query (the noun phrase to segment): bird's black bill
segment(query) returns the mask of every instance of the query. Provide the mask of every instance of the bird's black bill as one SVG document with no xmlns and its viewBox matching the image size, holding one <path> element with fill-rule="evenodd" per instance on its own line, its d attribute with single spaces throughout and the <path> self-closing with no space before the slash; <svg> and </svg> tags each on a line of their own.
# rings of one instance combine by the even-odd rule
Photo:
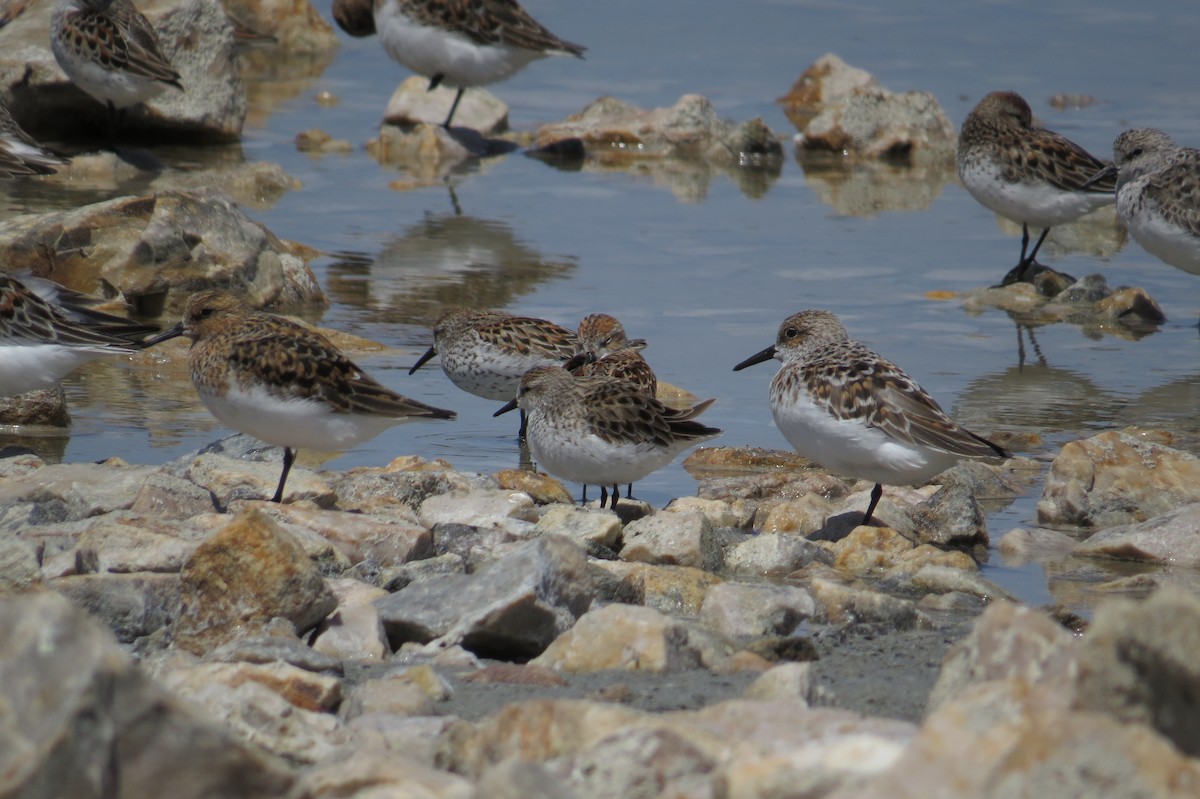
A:
<svg viewBox="0 0 1200 799">
<path fill-rule="evenodd" d="M 1095 174 L 1079 186 L 1081 190 L 1085 190 L 1102 180 L 1109 179 L 1117 175 L 1118 171 L 1116 165 L 1109 165 Z"/>
<path fill-rule="evenodd" d="M 436 352 L 435 348 L 431 346 L 418 360 L 409 370 L 409 375 L 411 375 L 427 362 L 435 356 Z"/>
<path fill-rule="evenodd" d="M 732 371 L 739 371 L 750 366 L 755 365 L 774 358 L 776 351 L 776 345 L 771 345 L 758 353 L 737 364 Z"/>
<path fill-rule="evenodd" d="M 139 344 L 140 347 L 147 348 L 174 338 L 186 335 L 186 327 L 182 321 L 175 325 L 150 338 L 142 340 Z"/>
<path fill-rule="evenodd" d="M 492 417 L 497 417 L 513 410 L 517 408 L 517 400 L 514 398 L 494 413 Z"/>
</svg>

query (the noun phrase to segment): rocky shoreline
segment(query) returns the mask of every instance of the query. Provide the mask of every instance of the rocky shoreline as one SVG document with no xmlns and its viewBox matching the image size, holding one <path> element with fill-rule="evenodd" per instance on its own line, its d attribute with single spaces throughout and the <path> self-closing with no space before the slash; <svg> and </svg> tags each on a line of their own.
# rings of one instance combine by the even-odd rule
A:
<svg viewBox="0 0 1200 799">
<path fill-rule="evenodd" d="M 978 573 L 991 545 L 978 504 L 1025 486 L 1039 473 L 1020 457 L 999 465 L 961 464 L 924 489 L 889 489 L 879 508 L 880 527 L 854 527 L 868 489 L 810 468 L 790 453 L 718 448 L 699 450 L 686 463 L 700 489 L 660 510 L 626 501 L 618 513 L 564 502 L 565 488 L 546 476 L 516 471 L 483 476 L 413 457 L 343 472 L 294 471 L 283 505 L 264 502 L 277 477 L 277 452 L 237 435 L 159 468 L 109 462 L 49 465 L 30 454 L 0 459 L 0 628 L 5 628 L 0 685 L 5 704 L 4 794 L 32 796 L 152 795 L 170 783 L 173 795 L 246 797 L 993 796 L 1000 786 L 1041 795 L 1193 795 L 1200 783 L 1195 715 L 1179 704 L 1200 682 L 1200 603 L 1180 567 L 1196 565 L 1197 460 L 1136 429 L 1067 444 L 1050 467 L 1039 508 L 1042 524 L 1078 524 L 1083 516 L 1106 528 L 1081 541 L 1049 529 L 1008 532 L 1000 548 L 1140 560 L 1142 573 L 1091 587 L 1098 593 L 1150 598 L 1102 600 L 1091 624 L 1023 607 Z"/>
</svg>

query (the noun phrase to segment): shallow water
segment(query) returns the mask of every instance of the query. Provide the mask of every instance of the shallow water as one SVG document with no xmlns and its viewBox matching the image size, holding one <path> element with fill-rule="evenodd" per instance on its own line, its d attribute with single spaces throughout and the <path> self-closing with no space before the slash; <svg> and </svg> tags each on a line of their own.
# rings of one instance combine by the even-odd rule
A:
<svg viewBox="0 0 1200 799">
<path fill-rule="evenodd" d="M 1163 265 L 1103 223 L 1088 227 L 1083 251 L 1047 244 L 1042 260 L 1079 276 L 1102 270 L 1111 285 L 1141 284 L 1160 302 L 1170 322 L 1138 341 L 1063 324 L 1038 328 L 1020 365 L 1017 327 L 1001 310 L 970 315 L 957 300 L 929 300 L 928 292 L 963 292 L 996 282 L 1017 259 L 1019 234 L 973 201 L 947 171 L 880 166 L 800 165 L 789 142 L 782 170 L 732 173 L 695 165 L 667 170 L 560 170 L 516 153 L 454 169 L 444 180 L 423 181 L 375 162 L 360 145 L 374 135 L 388 97 L 407 72 L 386 58 L 377 41 L 344 37 L 328 67 L 279 69 L 288 78 L 251 87 L 252 108 L 241 149 L 247 159 L 277 162 L 305 185 L 270 207 L 248 211 L 275 233 L 332 254 L 313 263 L 332 304 L 320 323 L 387 343 L 398 352 L 358 359 L 382 382 L 417 399 L 460 412 L 456 423 L 402 425 L 325 465 L 382 464 L 400 453 L 445 458 L 461 469 L 488 471 L 518 464 L 513 417 L 491 418 L 496 404 L 456 391 L 433 363 L 409 377 L 406 370 L 430 341 L 428 326 L 446 302 L 462 301 L 573 323 L 591 311 L 611 312 L 652 345 L 644 352 L 662 379 L 718 400 L 703 420 L 727 431 L 715 444 L 787 447 L 772 423 L 766 397 L 773 364 L 734 374 L 731 366 L 770 343 L 781 318 L 804 307 L 825 307 L 840 315 L 852 333 L 903 366 L 961 420 L 983 434 L 998 430 L 1040 433 L 1046 444 L 1031 456 L 1048 459 L 1062 442 L 1129 424 L 1170 428 L 1181 446 L 1199 452 L 1200 279 Z M 522 131 L 565 117 L 604 93 L 644 107 L 671 105 L 684 93 L 703 93 L 728 118 L 762 117 L 780 135 L 795 132 L 774 102 L 810 63 L 829 50 L 870 72 L 891 90 L 931 90 L 956 126 L 984 92 L 1003 87 L 1023 93 L 1042 122 L 1106 157 L 1115 134 L 1132 125 L 1162 127 L 1186 145 L 1200 145 L 1200 89 L 1194 79 L 1194 44 L 1200 34 L 1200 6 L 1167 2 L 1079 2 L 903 3 L 671 0 L 593 4 L 528 0 L 529 10 L 559 35 L 589 46 L 586 60 L 548 58 L 492 90 L 510 105 L 511 126 Z M 176 377 L 123 364 L 101 364 L 77 372 L 67 383 L 74 423 L 69 440 L 56 442 L 67 461 L 95 460 L 115 455 L 140 464 L 168 461 L 225 434 Z M 1008 565 L 996 556 L 986 574 L 1032 603 L 1050 601 L 1042 565 Z M 12 212 L 100 200 L 109 194 L 57 196 L 36 186 L 0 185 L 0 206 Z M 696 490 L 694 481 L 677 463 L 637 484 L 637 495 L 655 505 Z M 315 126 L 356 144 L 352 154 L 311 157 L 294 149 L 295 134 Z M 988 519 L 993 538 L 1033 519 L 1040 485 Z M 1047 101 L 1057 93 L 1092 95 L 1095 104 L 1058 112 Z M 317 103 L 321 91 L 340 99 L 332 108 Z M 195 154 L 164 152 L 169 163 Z M 317 5 L 330 20 L 328 0 Z"/>
</svg>

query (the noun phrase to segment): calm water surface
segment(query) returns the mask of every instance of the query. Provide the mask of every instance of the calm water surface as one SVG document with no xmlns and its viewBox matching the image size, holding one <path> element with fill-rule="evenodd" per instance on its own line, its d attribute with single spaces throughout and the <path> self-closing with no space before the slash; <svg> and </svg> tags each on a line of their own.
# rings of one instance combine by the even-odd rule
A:
<svg viewBox="0 0 1200 799">
<path fill-rule="evenodd" d="M 926 169 L 801 167 L 789 142 L 781 171 L 739 174 L 704 168 L 563 171 L 518 154 L 462 166 L 426 186 L 394 167 L 380 167 L 359 145 L 373 137 L 391 90 L 409 73 L 386 58 L 377 41 L 342 38 L 342 47 L 320 75 L 255 89 L 243 146 L 246 159 L 277 162 L 305 185 L 268 209 L 249 212 L 274 232 L 331 254 L 313 264 L 332 304 L 320 323 L 385 342 L 395 353 L 358 359 L 384 383 L 415 398 L 460 412 L 455 424 L 407 424 L 325 464 L 332 468 L 384 463 L 399 453 L 445 458 L 461 469 L 488 471 L 517 464 L 513 417 L 491 418 L 497 404 L 456 391 L 433 363 L 410 378 L 406 369 L 431 340 L 428 327 L 446 302 L 466 302 L 573 323 L 593 310 L 615 313 L 631 333 L 652 342 L 645 354 L 662 379 L 719 400 L 703 419 L 727 431 L 718 444 L 787 447 L 772 423 L 766 397 L 773 365 L 734 374 L 731 366 L 770 343 L 781 318 L 804 307 L 826 307 L 841 316 L 852 333 L 899 363 L 960 419 L 980 431 L 1035 431 L 1046 441 L 1032 456 L 1048 459 L 1063 441 L 1130 424 L 1169 428 L 1183 447 L 1199 452 L 1200 279 L 1167 267 L 1100 223 L 1083 247 L 1047 245 L 1043 260 L 1077 275 L 1103 271 L 1111 285 L 1140 284 L 1160 301 L 1170 321 L 1155 333 L 1137 340 L 1062 324 L 1039 328 L 1021 367 L 1016 324 L 1001 310 L 969 315 L 958 300 L 930 300 L 929 292 L 963 292 L 995 282 L 1016 260 L 1019 234 L 973 201 L 948 172 Z M 586 60 L 546 59 L 492 90 L 509 104 L 512 127 L 526 130 L 565 117 L 605 93 L 644 107 L 670 105 L 687 92 L 706 95 L 722 115 L 740 121 L 759 115 L 780 135 L 795 132 L 774 102 L 812 61 L 831 50 L 894 90 L 930 90 L 956 126 L 985 92 L 1004 87 L 1024 94 L 1042 122 L 1106 157 L 1115 134 L 1133 125 L 1161 127 L 1188 145 L 1200 145 L 1200 94 L 1194 72 L 1200 5 L 1171 2 L 912 2 L 904 3 L 672 0 L 594 4 L 528 0 L 526 7 L 557 34 L 589 46 Z M 75 423 L 62 457 L 76 462 L 118 455 L 132 462 L 158 464 L 225 434 L 177 380 L 107 363 L 78 373 L 67 383 Z M 1006 564 L 996 556 L 987 573 L 1031 602 L 1049 601 L 1043 567 Z M 696 487 L 678 463 L 638 483 L 638 495 L 657 506 Z M 314 158 L 295 151 L 294 135 L 315 126 L 357 145 L 353 153 Z M 988 518 L 993 538 L 1033 521 L 1040 481 L 1030 495 Z M 1058 93 L 1091 95 L 1097 102 L 1082 109 L 1054 110 L 1047 100 Z M 5 207 L 39 208 L 36 195 L 6 197 Z M 333 108 L 315 101 L 326 90 L 341 99 Z M 328 0 L 317 5 L 330 20 Z"/>
</svg>

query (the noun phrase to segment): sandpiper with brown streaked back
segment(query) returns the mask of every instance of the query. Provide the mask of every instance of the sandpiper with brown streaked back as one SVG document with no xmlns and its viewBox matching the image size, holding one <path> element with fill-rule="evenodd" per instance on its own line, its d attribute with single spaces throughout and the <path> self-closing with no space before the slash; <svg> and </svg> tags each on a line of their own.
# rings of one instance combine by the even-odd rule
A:
<svg viewBox="0 0 1200 799">
<path fill-rule="evenodd" d="M 522 375 L 535 365 L 564 363 L 580 350 L 575 332 L 543 319 L 509 314 L 504 312 L 458 308 L 443 313 L 433 328 L 434 343 L 409 370 L 410 375 L 437 354 L 445 374 L 459 388 L 476 396 L 494 400 L 509 400 L 515 397 Z M 522 410 L 519 437 L 525 438 L 525 414 Z"/>
<path fill-rule="evenodd" d="M 628 382 L 605 376 L 577 377 L 559 366 L 538 366 L 528 371 L 521 379 L 517 397 L 496 412 L 496 416 L 519 406 L 528 416 L 528 445 L 538 465 L 554 476 L 583 484 L 586 502 L 586 484 L 601 486 L 600 507 L 604 507 L 608 496 L 607 487 L 612 486 L 611 508 L 616 508 L 620 484 L 630 484 L 667 465 L 684 450 L 723 433 L 694 420 L 715 401 L 710 399 L 683 410 L 670 408 Z"/>
<path fill-rule="evenodd" d="M 182 322 L 146 343 L 153 344 L 181 335 L 192 338 L 188 358 L 191 379 L 204 405 L 222 424 L 284 449 L 283 468 L 272 502 L 282 502 L 285 484 L 298 448 L 332 451 L 345 450 L 373 437 L 395 424 L 416 419 L 454 419 L 456 413 L 417 402 L 386 388 L 357 367 L 325 335 L 292 320 L 250 308 L 241 298 L 225 290 L 206 290 L 189 297 Z"/>
<path fill-rule="evenodd" d="M 465 89 L 494 83 L 510 77 L 533 61 L 551 55 L 568 55 L 581 57 L 586 48 L 559 38 L 530 16 L 517 0 L 333 0 L 333 14 L 340 27 L 351 35 L 362 36 L 377 32 L 385 50 L 392 59 L 430 80 L 430 91 L 443 83 L 458 90 L 442 127 L 449 128 Z"/>
<path fill-rule="evenodd" d="M 1130 234 L 1145 250 L 1166 263 L 1193 274 L 1200 274 L 1200 150 L 1177 145 L 1169 135 L 1157 129 L 1144 128 L 1127 130 L 1117 137 L 1113 146 L 1113 164 L 1097 173 L 1092 180 L 1105 185 L 1115 176 L 1117 213 Z"/>
<path fill-rule="evenodd" d="M 140 339 L 159 329 L 85 307 L 79 295 L 48 281 L 24 283 L 10 275 L 0 274 L 0 396 L 10 396 L 38 389 L 53 388 L 67 374 L 83 364 L 101 357 L 134 354 L 142 345 Z"/>
<path fill-rule="evenodd" d="M 779 327 L 775 343 L 733 367 L 735 371 L 775 358 L 783 363 L 770 385 L 770 403 L 776 425 L 798 453 L 833 473 L 876 482 L 862 524 L 869 524 L 882 493 L 882 484 L 905 485 L 925 482 L 965 457 L 1009 457 L 1004 449 L 960 426 L 905 372 L 859 342 L 852 341 L 838 318 L 826 310 L 807 310 L 789 316 Z"/>
<path fill-rule="evenodd" d="M 579 376 L 606 375 L 630 382 L 652 396 L 657 393 L 657 377 L 640 352 L 646 345 L 645 339 L 629 339 L 621 323 L 613 316 L 601 313 L 584 316 L 577 329 L 580 352 L 565 365 L 568 370 Z"/>
<path fill-rule="evenodd" d="M 1036 256 L 1051 227 L 1073 221 L 1090 212 L 1113 202 L 1114 182 L 1103 180 L 1091 185 L 1087 181 L 1105 165 L 1078 145 L 1057 133 L 1033 126 L 1031 109 L 1026 101 L 1016 93 L 998 90 L 985 96 L 966 117 L 959 134 L 956 161 L 958 176 L 970 194 L 985 207 L 1022 225 L 1021 255 L 1018 264 L 1005 275 L 1001 285 L 1030 280 L 1037 271 Z M 1040 228 L 1041 232 L 1031 251 L 1029 247 L 1029 227 Z"/>
<path fill-rule="evenodd" d="M 52 50 L 60 66 L 75 85 L 108 107 L 109 116 L 109 135 L 110 143 L 127 108 L 154 98 L 169 86 L 183 90 L 180 76 L 163 53 L 155 30 L 130 0 L 60 0 L 51 17 L 50 35 Z"/>
<path fill-rule="evenodd" d="M 66 165 L 68 161 L 48 151 L 31 138 L 18 124 L 4 104 L 0 101 L 0 177 L 11 177 L 53 174 L 58 167 Z"/>
</svg>

